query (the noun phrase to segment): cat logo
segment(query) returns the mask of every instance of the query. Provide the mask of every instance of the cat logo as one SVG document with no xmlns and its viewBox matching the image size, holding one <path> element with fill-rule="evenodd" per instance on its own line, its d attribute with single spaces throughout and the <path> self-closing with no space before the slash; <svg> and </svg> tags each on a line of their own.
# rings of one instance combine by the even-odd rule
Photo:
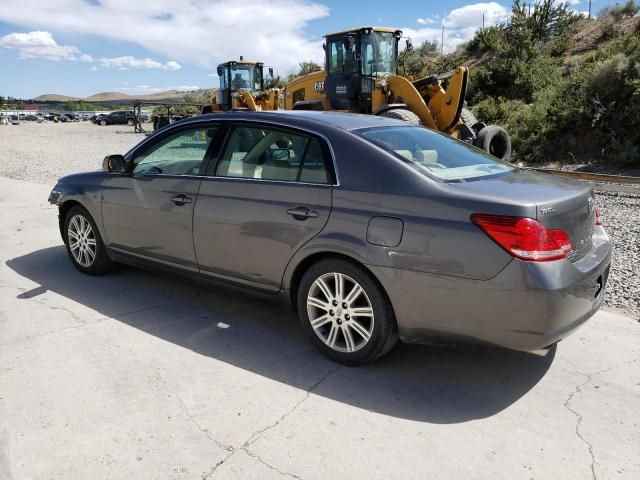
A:
<svg viewBox="0 0 640 480">
<path fill-rule="evenodd" d="M 314 91 L 317 92 L 324 92 L 324 81 L 316 81 L 314 85 Z"/>
</svg>

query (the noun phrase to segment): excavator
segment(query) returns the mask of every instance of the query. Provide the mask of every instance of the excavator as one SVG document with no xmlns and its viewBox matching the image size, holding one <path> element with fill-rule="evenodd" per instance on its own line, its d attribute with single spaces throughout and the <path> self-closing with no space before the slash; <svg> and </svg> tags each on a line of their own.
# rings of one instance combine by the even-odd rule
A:
<svg viewBox="0 0 640 480">
<path fill-rule="evenodd" d="M 504 128 L 479 122 L 469 110 L 463 108 L 470 71 L 462 65 L 449 72 L 418 79 L 400 75 L 398 69 L 399 43 L 402 36 L 402 30 L 380 27 L 363 27 L 325 35 L 325 69 L 302 76 L 288 83 L 284 89 L 285 110 L 335 110 L 377 115 L 399 119 L 446 133 L 472 144 L 501 159 L 509 161 L 511 153 L 511 141 Z M 407 48 L 411 48 L 411 42 L 407 39 Z"/>
<path fill-rule="evenodd" d="M 279 100 L 280 90 L 276 88 L 265 88 L 264 64 L 260 62 L 246 61 L 241 55 L 239 60 L 231 60 L 217 66 L 217 73 L 220 79 L 220 86 L 212 100 L 210 105 L 205 106 L 202 113 L 208 113 L 221 111 L 238 110 L 260 111 L 265 110 L 277 110 L 279 106 Z M 268 68 L 269 75 L 273 78 L 273 68 Z"/>
</svg>

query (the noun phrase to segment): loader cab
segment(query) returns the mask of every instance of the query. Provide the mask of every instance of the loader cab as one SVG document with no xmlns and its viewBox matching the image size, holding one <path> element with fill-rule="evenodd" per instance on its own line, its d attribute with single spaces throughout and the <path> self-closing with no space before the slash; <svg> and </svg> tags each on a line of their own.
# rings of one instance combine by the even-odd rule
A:
<svg viewBox="0 0 640 480">
<path fill-rule="evenodd" d="M 241 56 L 240 61 L 231 61 L 218 65 L 217 69 L 217 73 L 219 77 L 220 86 L 217 92 L 216 102 L 222 110 L 229 110 L 233 108 L 233 98 L 234 94 L 241 90 L 247 90 L 253 92 L 261 92 L 264 88 L 264 67 L 262 62 L 252 62 L 244 61 Z"/>
<path fill-rule="evenodd" d="M 398 30 L 370 27 L 363 28 L 327 35 L 325 45 L 325 66 L 326 76 L 324 88 L 326 95 L 333 109 L 348 110 L 363 113 L 372 113 L 372 96 L 375 85 L 375 79 L 388 74 L 397 75 L 398 43 L 403 33 Z"/>
</svg>

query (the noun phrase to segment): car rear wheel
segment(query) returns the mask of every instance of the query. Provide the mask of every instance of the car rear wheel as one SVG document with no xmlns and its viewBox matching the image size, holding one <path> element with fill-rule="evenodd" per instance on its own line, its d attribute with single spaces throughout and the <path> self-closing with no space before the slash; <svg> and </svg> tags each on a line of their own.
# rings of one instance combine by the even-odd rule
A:
<svg viewBox="0 0 640 480">
<path fill-rule="evenodd" d="M 297 300 L 298 315 L 314 346 L 324 355 L 335 361 L 348 365 L 359 365 L 374 361 L 391 349 L 397 340 L 395 321 L 390 304 L 382 290 L 368 272 L 354 264 L 340 259 L 327 259 L 314 264 L 303 276 L 298 289 Z"/>
<path fill-rule="evenodd" d="M 64 234 L 67 251 L 72 262 L 77 269 L 84 273 L 92 275 L 100 275 L 109 271 L 113 267 L 113 262 L 109 259 L 105 248 L 95 223 L 87 211 L 83 208 L 79 206 L 75 206 L 68 213 L 65 219 L 64 226 Z"/>
<path fill-rule="evenodd" d="M 105 120 L 101 120 L 100 123 L 101 126 L 105 126 L 107 125 L 107 121 Z"/>
<path fill-rule="evenodd" d="M 127 125 L 129 126 L 133 126 L 134 124 L 134 120 L 130 119 L 128 120 L 127 121 Z"/>
</svg>

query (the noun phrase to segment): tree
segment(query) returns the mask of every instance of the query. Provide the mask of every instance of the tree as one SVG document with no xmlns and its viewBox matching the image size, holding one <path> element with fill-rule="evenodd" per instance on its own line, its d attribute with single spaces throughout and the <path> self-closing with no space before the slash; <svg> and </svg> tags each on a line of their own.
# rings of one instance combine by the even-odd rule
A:
<svg viewBox="0 0 640 480">
<path fill-rule="evenodd" d="M 287 81 L 290 81 L 294 79 L 323 69 L 320 65 L 312 61 L 307 61 L 299 63 L 299 69 L 297 73 L 292 72 L 287 76 Z"/>
<path fill-rule="evenodd" d="M 572 24 L 580 18 L 580 15 L 575 14 L 570 7 L 568 2 L 559 2 L 555 0 L 540 0 L 534 3 L 532 12 L 531 5 L 518 0 L 514 0 L 512 7 L 512 16 L 509 27 L 511 31 L 520 30 L 520 31 L 527 30 L 534 41 L 546 41 L 553 37 L 564 34 Z"/>
</svg>

